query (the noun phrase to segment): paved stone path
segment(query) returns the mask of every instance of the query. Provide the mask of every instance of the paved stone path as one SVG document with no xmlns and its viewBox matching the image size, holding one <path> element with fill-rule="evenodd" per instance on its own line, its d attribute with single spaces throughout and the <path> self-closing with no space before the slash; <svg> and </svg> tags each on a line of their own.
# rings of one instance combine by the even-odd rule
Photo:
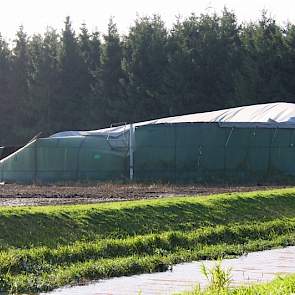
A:
<svg viewBox="0 0 295 295">
<path fill-rule="evenodd" d="M 206 266 L 211 267 L 214 265 L 215 261 L 201 261 L 199 262 L 186 263 L 173 266 L 173 270 L 168 272 L 137 275 L 129 277 L 123 277 L 106 280 L 97 281 L 85 286 L 67 287 L 61 288 L 49 293 L 52 295 L 84 295 L 139 295 L 170 295 L 178 292 L 192 290 L 197 283 L 202 287 L 206 286 L 206 280 L 199 270 L 203 262 Z M 227 259 L 222 262 L 223 269 L 231 268 L 232 280 L 232 286 L 270 281 L 279 275 L 295 273 L 295 247 L 286 247 L 288 248 L 277 249 L 251 253 L 245 256 L 240 257 L 236 259 Z"/>
</svg>

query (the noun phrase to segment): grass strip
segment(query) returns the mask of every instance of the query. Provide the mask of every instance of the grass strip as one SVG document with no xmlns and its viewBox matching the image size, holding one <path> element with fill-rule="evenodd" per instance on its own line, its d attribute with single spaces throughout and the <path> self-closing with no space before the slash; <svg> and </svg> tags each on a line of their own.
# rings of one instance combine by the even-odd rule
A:
<svg viewBox="0 0 295 295">
<path fill-rule="evenodd" d="M 42 247 L 27 249 L 15 249 L 0 252 L 0 272 L 3 273 L 9 272 L 13 274 L 26 273 L 34 273 L 47 270 L 54 265 L 68 265 L 74 263 L 104 258 L 113 258 L 130 256 L 135 255 L 154 255 L 158 253 L 172 253 L 180 249 L 193 250 L 197 247 L 208 245 L 214 245 L 222 243 L 232 243 L 242 245 L 250 241 L 259 239 L 275 241 L 283 235 L 287 235 L 292 239 L 295 232 L 295 219 L 277 220 L 269 222 L 252 224 L 234 224 L 230 227 L 222 225 L 214 227 L 206 227 L 190 232 L 168 232 L 160 234 L 151 234 L 143 236 L 130 237 L 125 239 L 115 239 L 99 240 L 88 242 L 77 242 L 71 245 L 61 246 L 55 249 L 46 247 Z"/>
<path fill-rule="evenodd" d="M 147 273 L 167 270 L 173 264 L 195 260 L 229 258 L 256 250 L 263 250 L 288 244 L 295 241 L 295 237 L 290 238 L 287 234 L 274 241 L 270 240 L 254 240 L 244 245 L 224 244 L 210 245 L 200 246 L 193 250 L 188 250 L 180 249 L 173 253 L 169 253 L 143 256 L 132 255 L 132 256 L 109 259 L 90 260 L 71 264 L 66 267 L 62 266 L 57 266 L 51 269 L 47 272 L 41 272 L 37 275 L 31 273 L 15 275 L 8 273 L 2 277 L 3 286 L 12 293 L 28 293 L 44 291 L 49 291 L 60 286 L 67 285 L 73 285 L 95 279 L 102 279 L 126 275 L 130 275 L 142 273 Z"/>
<path fill-rule="evenodd" d="M 39 292 L 67 284 L 72 284 L 86 280 L 155 271 L 167 269 L 169 265 L 181 262 L 203 259 L 214 259 L 225 256 L 240 255 L 248 252 L 295 244 L 295 189 L 282 189 L 259 192 L 223 194 L 206 197 L 181 197 L 107 204 L 27 208 L 0 208 L 0 287 L 0 291 L 17 292 Z"/>
<path fill-rule="evenodd" d="M 235 223 L 242 223 L 254 221 L 269 221 L 280 218 L 295 217 L 295 204 L 294 199 L 295 189 L 281 189 L 268 191 L 244 193 L 236 193 L 217 195 L 212 196 L 167 198 L 162 199 L 91 205 L 54 206 L 42 207 L 0 208 L 0 249 L 5 249 L 13 247 L 20 248 L 28 248 L 40 246 L 56 247 L 60 245 L 67 245 L 79 240 L 90 240 L 110 238 L 123 238 L 129 236 L 143 235 L 151 233 L 162 233 L 168 231 L 190 231 L 201 227 Z"/>
</svg>

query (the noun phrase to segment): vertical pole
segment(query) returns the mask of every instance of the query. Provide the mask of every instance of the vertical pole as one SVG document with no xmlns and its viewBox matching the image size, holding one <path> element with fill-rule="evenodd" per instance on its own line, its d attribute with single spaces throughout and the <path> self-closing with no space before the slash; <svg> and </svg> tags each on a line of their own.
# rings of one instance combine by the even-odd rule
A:
<svg viewBox="0 0 295 295">
<path fill-rule="evenodd" d="M 80 171 L 80 155 L 82 147 L 82 146 L 84 143 L 86 139 L 86 136 L 84 136 L 84 137 L 81 141 L 78 148 L 77 155 L 76 172 L 75 178 L 77 182 L 79 181 L 81 176 Z M 83 179 L 83 174 L 82 177 Z M 74 176 L 73 177 L 74 179 Z"/>
<path fill-rule="evenodd" d="M 173 123 L 174 127 L 173 125 L 174 131 L 174 183 L 178 182 L 177 181 L 177 145 L 176 147 L 177 143 L 177 133 L 176 126 L 178 125 L 174 124 Z"/>
<path fill-rule="evenodd" d="M 134 153 L 133 142 L 134 144 L 133 140 L 134 134 L 133 125 L 131 122 L 129 130 L 129 173 L 130 181 L 134 180 L 133 179 L 134 173 L 134 164 L 133 151 Z"/>
<path fill-rule="evenodd" d="M 36 184 L 37 180 L 37 171 L 38 167 L 37 158 L 37 141 L 35 138 L 34 143 L 33 149 L 34 159 L 34 166 L 33 170 L 34 168 L 33 175 L 33 184 Z"/>
</svg>

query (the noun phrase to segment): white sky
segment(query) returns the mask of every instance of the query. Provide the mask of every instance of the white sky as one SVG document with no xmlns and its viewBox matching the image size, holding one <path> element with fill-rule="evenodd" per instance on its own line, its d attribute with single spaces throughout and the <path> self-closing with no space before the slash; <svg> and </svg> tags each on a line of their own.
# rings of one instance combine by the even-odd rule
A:
<svg viewBox="0 0 295 295">
<path fill-rule="evenodd" d="M 219 13 L 225 6 L 235 11 L 239 21 L 246 21 L 255 20 L 260 17 L 262 9 L 267 9 L 273 17 L 283 24 L 289 21 L 295 24 L 295 0 L 232 0 L 147 0 L 106 0 L 102 1 L 98 0 L 7 0 L 1 0 L 0 23 L 0 33 L 9 40 L 13 39 L 18 27 L 22 24 L 29 35 L 38 32 L 42 33 L 49 26 L 61 30 L 65 17 L 69 15 L 71 18 L 75 29 L 79 28 L 82 22 L 86 23 L 90 31 L 97 29 L 99 32 L 105 32 L 109 18 L 113 16 L 118 25 L 120 33 L 126 33 L 133 22 L 137 15 L 151 15 L 156 12 L 161 15 L 166 24 L 170 27 L 175 20 L 175 15 L 187 16 L 192 12 L 199 14 L 203 12 L 211 12 L 215 11 Z"/>
</svg>

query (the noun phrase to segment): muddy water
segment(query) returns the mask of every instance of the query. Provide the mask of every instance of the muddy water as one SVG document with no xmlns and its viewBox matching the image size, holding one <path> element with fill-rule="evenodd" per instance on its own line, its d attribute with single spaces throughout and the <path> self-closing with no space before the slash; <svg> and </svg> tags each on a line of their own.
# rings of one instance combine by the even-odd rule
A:
<svg viewBox="0 0 295 295">
<path fill-rule="evenodd" d="M 123 277 L 97 281 L 84 286 L 68 287 L 61 288 L 47 294 L 72 295 L 78 294 L 97 295 L 136 295 L 140 294 L 145 295 L 170 295 L 176 292 L 192 290 L 199 283 L 201 287 L 205 287 L 207 283 L 200 271 L 202 263 L 209 267 L 213 266 L 215 262 L 211 261 L 198 261 L 200 262 L 185 263 L 174 266 L 172 271 L 158 273 L 137 275 L 129 277 Z M 236 259 L 227 259 L 222 262 L 223 269 L 231 268 L 232 280 L 232 286 L 270 281 L 279 275 L 295 273 L 295 247 L 286 247 L 288 248 L 270 250 L 251 253 L 245 256 L 240 257 Z"/>
</svg>

